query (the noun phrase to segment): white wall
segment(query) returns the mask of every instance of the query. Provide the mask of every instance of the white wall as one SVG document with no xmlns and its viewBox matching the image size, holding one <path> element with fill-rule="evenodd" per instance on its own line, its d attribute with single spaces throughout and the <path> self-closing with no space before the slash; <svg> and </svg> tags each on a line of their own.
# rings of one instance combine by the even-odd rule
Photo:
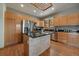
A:
<svg viewBox="0 0 79 59">
<path fill-rule="evenodd" d="M 6 7 L 5 9 L 5 4 L 0 3 L 0 48 L 3 48 L 4 46 L 4 14 Z"/>
</svg>

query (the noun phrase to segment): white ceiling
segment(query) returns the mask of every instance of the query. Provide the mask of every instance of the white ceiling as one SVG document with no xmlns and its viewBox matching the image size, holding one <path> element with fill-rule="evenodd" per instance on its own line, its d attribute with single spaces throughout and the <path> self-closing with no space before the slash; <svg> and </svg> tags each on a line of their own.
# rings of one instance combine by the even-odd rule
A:
<svg viewBox="0 0 79 59">
<path fill-rule="evenodd" d="M 22 4 L 25 6 L 23 7 L 19 6 L 23 3 L 7 3 L 6 5 L 7 7 L 21 12 L 31 15 L 41 18 L 42 18 L 51 14 L 53 14 L 63 10 L 67 9 L 71 7 L 79 6 L 79 4 L 77 3 L 53 3 L 53 6 L 48 9 L 44 11 L 40 10 L 32 5 L 33 4 L 27 3 Z M 54 10 L 51 9 L 54 8 Z M 36 10 L 36 12 L 33 11 Z"/>
</svg>

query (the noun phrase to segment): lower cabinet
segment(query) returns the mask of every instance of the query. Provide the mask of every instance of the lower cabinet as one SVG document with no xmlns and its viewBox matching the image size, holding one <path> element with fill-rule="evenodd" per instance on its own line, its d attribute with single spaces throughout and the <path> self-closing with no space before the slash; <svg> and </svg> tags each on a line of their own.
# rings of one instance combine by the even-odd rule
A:
<svg viewBox="0 0 79 59">
<path fill-rule="evenodd" d="M 58 39 L 57 38 L 58 42 L 64 43 L 71 46 L 79 48 L 79 33 L 76 33 L 72 32 L 74 33 L 62 32 L 58 32 L 58 37 L 57 35 Z"/>
<path fill-rule="evenodd" d="M 68 37 L 67 33 L 63 32 L 58 32 L 58 41 L 63 43 L 67 43 L 68 40 L 67 35 Z"/>
<path fill-rule="evenodd" d="M 29 56 L 29 45 L 28 40 L 29 42 L 29 37 L 25 34 L 23 34 L 23 38 L 24 48 L 24 56 Z"/>
<path fill-rule="evenodd" d="M 69 45 L 79 48 L 79 33 L 69 33 L 68 36 L 68 45 Z"/>
<path fill-rule="evenodd" d="M 39 55 L 45 55 L 45 54 L 47 55 L 47 51 L 49 50 L 50 47 L 50 35 L 45 35 L 46 36 L 36 37 L 36 38 L 29 37 L 29 56 L 39 56 Z M 45 52 L 45 53 L 44 52 Z M 44 53 L 44 54 L 43 54 Z M 49 54 L 49 53 L 48 53 Z"/>
</svg>

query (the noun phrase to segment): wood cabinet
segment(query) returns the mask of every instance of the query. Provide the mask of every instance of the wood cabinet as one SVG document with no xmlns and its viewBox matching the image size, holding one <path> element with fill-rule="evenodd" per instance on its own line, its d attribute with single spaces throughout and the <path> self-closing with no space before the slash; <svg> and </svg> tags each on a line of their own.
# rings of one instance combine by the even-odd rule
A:
<svg viewBox="0 0 79 59">
<path fill-rule="evenodd" d="M 60 22 L 59 26 L 63 26 L 67 25 L 67 17 L 65 16 L 61 16 L 59 20 L 59 24 Z"/>
<path fill-rule="evenodd" d="M 44 21 L 38 21 L 40 22 L 39 25 L 40 27 L 44 27 Z"/>
<path fill-rule="evenodd" d="M 62 26 L 67 25 L 67 17 L 65 16 L 57 16 L 53 21 L 54 26 Z"/>
<path fill-rule="evenodd" d="M 21 39 L 21 29 L 20 26 L 21 26 L 20 22 L 19 23 L 20 19 L 17 17 L 17 15 L 13 13 L 7 12 L 5 13 L 5 29 L 4 29 L 5 31 L 4 31 L 5 32 L 5 40 L 4 41 L 6 42 L 4 44 L 5 46 L 12 45 L 20 42 Z M 19 20 L 18 22 L 17 20 Z M 18 18 L 18 19 L 17 18 Z M 17 20 L 16 20 L 17 19 Z"/>
<path fill-rule="evenodd" d="M 67 22 L 68 25 L 79 25 L 79 14 L 73 14 L 68 16 L 66 17 L 68 17 Z"/>
<path fill-rule="evenodd" d="M 67 44 L 71 46 L 79 48 L 79 34 L 78 33 L 74 33 L 62 32 L 57 32 L 57 36 L 55 37 L 57 37 L 57 41 L 63 43 Z"/>
<path fill-rule="evenodd" d="M 57 17 L 56 16 L 53 20 L 53 25 L 55 26 L 59 26 L 59 18 Z"/>
<path fill-rule="evenodd" d="M 73 25 L 79 25 L 79 13 L 74 13 L 76 14 L 72 14 L 63 16 L 56 16 L 53 20 L 53 25 L 56 26 L 60 26 Z"/>
<path fill-rule="evenodd" d="M 23 34 L 23 38 L 24 48 L 24 54 L 25 56 L 29 56 L 29 37 L 25 34 Z"/>
<path fill-rule="evenodd" d="M 68 37 L 67 33 L 63 32 L 58 32 L 58 41 L 64 43 L 68 44 L 67 43 L 68 40 L 67 35 Z"/>
<path fill-rule="evenodd" d="M 69 33 L 68 36 L 68 45 L 69 45 L 79 48 L 79 33 Z"/>
<path fill-rule="evenodd" d="M 24 20 L 29 20 L 37 23 L 38 26 L 43 26 L 43 22 L 38 19 L 28 15 L 22 15 L 22 14 L 9 11 L 6 11 L 5 14 L 5 30 L 4 28 L 5 32 L 4 30 L 5 34 L 5 41 L 4 39 L 5 43 L 5 47 L 6 46 L 14 44 L 21 42 L 22 42 L 21 33 L 21 21 Z"/>
</svg>

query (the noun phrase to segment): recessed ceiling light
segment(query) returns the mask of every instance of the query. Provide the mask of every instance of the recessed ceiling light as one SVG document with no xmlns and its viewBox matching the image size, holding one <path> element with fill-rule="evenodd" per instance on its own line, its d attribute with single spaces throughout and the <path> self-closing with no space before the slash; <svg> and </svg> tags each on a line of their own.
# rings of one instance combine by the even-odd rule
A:
<svg viewBox="0 0 79 59">
<path fill-rule="evenodd" d="M 36 10 L 33 10 L 33 12 L 36 12 Z"/>
<path fill-rule="evenodd" d="M 54 8 L 51 9 L 54 10 Z"/>
<path fill-rule="evenodd" d="M 19 6 L 24 7 L 24 5 L 22 4 Z"/>
</svg>

